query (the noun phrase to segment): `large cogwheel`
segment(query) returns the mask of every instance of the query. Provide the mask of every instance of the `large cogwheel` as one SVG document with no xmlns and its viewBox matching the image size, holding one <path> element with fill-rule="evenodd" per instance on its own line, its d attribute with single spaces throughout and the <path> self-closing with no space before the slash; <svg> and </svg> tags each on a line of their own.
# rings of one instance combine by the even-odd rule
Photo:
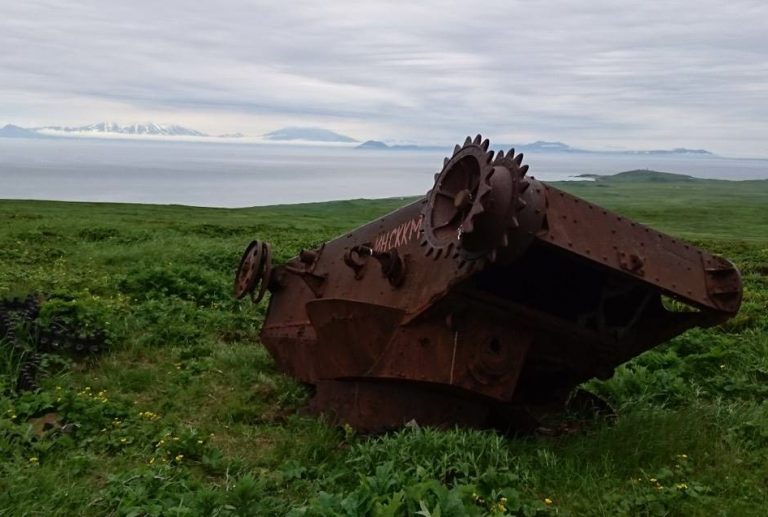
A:
<svg viewBox="0 0 768 517">
<path fill-rule="evenodd" d="M 537 181 L 524 177 L 529 167 L 522 164 L 523 154 L 489 151 L 489 141 L 478 135 L 474 139 L 467 137 L 463 146 L 456 146 L 451 157 L 445 159 L 442 171 L 436 175 L 435 185 L 428 194 L 423 213 L 423 237 L 421 243 L 425 248 L 425 254 L 436 258 L 449 255 L 462 261 L 475 261 L 479 259 L 494 262 L 500 259 L 511 260 L 525 248 L 541 225 L 544 210 L 543 197 L 539 195 L 540 188 L 529 188 Z"/>
</svg>

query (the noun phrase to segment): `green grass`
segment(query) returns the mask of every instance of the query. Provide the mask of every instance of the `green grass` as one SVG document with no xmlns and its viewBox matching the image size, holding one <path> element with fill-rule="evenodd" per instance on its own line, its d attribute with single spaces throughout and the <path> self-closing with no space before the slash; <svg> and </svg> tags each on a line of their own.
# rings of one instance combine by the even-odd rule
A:
<svg viewBox="0 0 768 517">
<path fill-rule="evenodd" d="M 16 201 L 0 201 L 0 297 L 36 291 L 51 295 L 42 318 L 65 314 L 77 323 L 108 328 L 112 351 L 89 361 L 51 360 L 42 390 L 16 397 L 9 390 L 15 370 L 13 361 L 0 362 L 0 515 L 413 515 L 717 515 L 763 515 L 768 501 L 768 240 L 768 182 L 673 181 L 669 182 L 603 180 L 587 184 L 567 183 L 559 187 L 731 258 L 743 272 L 746 298 L 740 315 L 719 328 L 693 330 L 621 367 L 614 378 L 588 387 L 609 398 L 621 413 L 617 421 L 594 421 L 578 434 L 554 437 L 505 438 L 489 431 L 412 429 L 369 439 L 302 414 L 307 393 L 277 370 L 256 336 L 265 308 L 231 300 L 232 274 L 244 246 L 255 236 L 272 241 L 278 260 L 355 227 L 410 200 L 355 201 L 231 210 L 160 206 Z M 35 417 L 54 411 L 63 427 L 38 435 L 31 430 Z"/>
</svg>

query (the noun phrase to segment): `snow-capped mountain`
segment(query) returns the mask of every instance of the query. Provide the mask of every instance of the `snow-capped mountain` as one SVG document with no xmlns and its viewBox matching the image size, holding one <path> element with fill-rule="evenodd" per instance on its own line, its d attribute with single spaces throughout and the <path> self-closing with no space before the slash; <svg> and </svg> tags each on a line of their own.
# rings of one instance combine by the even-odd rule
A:
<svg viewBox="0 0 768 517">
<path fill-rule="evenodd" d="M 50 137 L 36 132 L 36 131 L 24 128 L 12 124 L 8 124 L 1 128 L 0 129 L 0 138 L 50 138 Z"/>
<path fill-rule="evenodd" d="M 37 128 L 38 131 L 45 132 L 49 132 L 89 134 L 112 134 L 135 135 L 154 135 L 177 136 L 207 136 L 206 134 L 195 130 L 176 125 L 163 125 L 150 122 L 142 124 L 133 124 L 123 126 L 113 122 L 101 122 L 99 123 L 76 127 L 68 127 L 56 126 Z"/>
</svg>

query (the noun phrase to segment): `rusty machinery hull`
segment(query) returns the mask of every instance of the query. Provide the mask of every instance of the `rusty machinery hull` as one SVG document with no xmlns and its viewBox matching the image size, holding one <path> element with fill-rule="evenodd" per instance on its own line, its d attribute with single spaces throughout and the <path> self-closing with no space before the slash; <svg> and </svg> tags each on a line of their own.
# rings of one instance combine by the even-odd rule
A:
<svg viewBox="0 0 768 517">
<path fill-rule="evenodd" d="M 721 322 L 737 311 L 742 297 L 739 272 L 726 260 L 525 176 L 520 155 L 487 152 L 488 142 L 468 139 L 445 163 L 432 191 L 424 198 L 328 242 L 270 271 L 267 244 L 260 245 L 261 256 L 254 265 L 254 253 L 246 253 L 235 283 L 238 296 L 255 291 L 259 278 L 272 293 L 260 337 L 282 371 L 315 388 L 311 409 L 362 430 L 380 430 L 399 426 L 413 419 L 423 425 L 518 426 L 534 415 L 562 406 L 574 387 L 591 378 L 609 378 L 616 366 L 694 326 L 709 326 Z M 664 297 L 681 303 L 679 312 L 665 308 Z"/>
</svg>

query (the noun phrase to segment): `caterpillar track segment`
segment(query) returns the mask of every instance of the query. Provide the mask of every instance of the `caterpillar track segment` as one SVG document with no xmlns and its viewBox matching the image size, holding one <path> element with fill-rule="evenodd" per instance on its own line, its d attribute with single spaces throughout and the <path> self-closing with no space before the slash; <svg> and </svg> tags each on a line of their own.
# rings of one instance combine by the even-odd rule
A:
<svg viewBox="0 0 768 517">
<path fill-rule="evenodd" d="M 266 259 L 268 247 L 250 244 L 237 274 L 236 291 L 241 298 L 249 289 L 256 300 L 265 287 L 271 294 L 260 337 L 281 370 L 313 388 L 310 410 L 363 431 L 383 431 L 414 420 L 421 425 L 519 428 L 563 407 L 576 386 L 592 378 L 608 379 L 618 365 L 692 327 L 719 324 L 739 311 L 742 293 L 739 271 L 726 260 L 529 177 L 521 153 L 489 151 L 489 142 L 477 136 L 454 148 L 426 197 L 276 266 Z"/>
</svg>

